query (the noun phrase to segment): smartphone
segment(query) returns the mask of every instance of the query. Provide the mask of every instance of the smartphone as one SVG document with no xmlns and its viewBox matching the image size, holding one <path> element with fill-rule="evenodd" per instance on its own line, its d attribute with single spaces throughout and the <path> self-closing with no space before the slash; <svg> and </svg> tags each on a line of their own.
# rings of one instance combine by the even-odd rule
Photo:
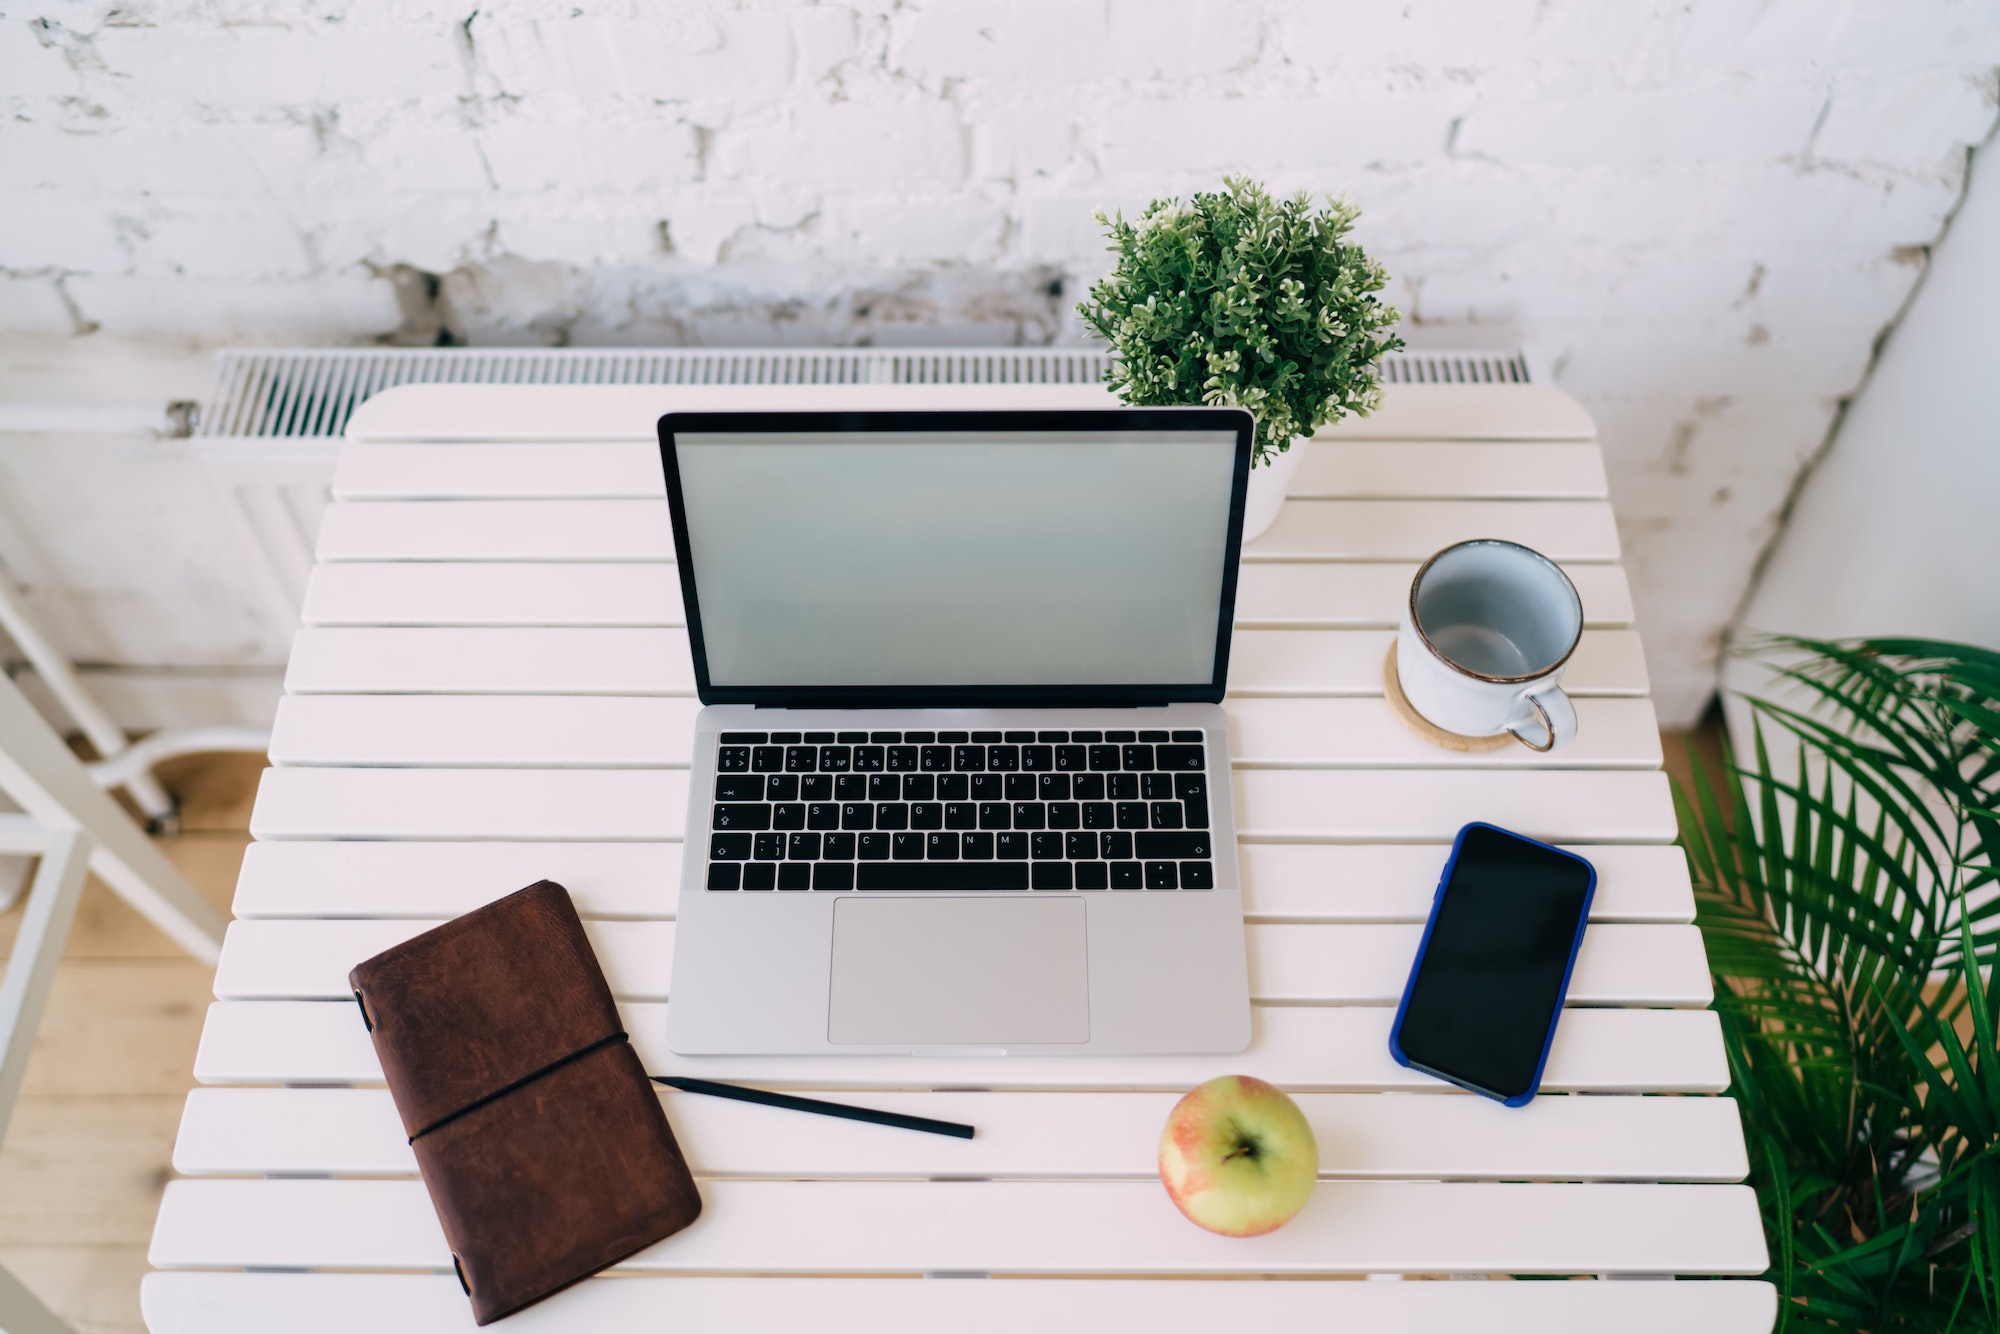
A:
<svg viewBox="0 0 2000 1334">
<path fill-rule="evenodd" d="M 1537 1092 L 1597 883 L 1594 868 L 1582 857 L 1487 824 L 1472 822 L 1459 831 L 1442 875 L 1390 1036 L 1391 1053 L 1397 1062 L 1513 1106 L 1525 1105 Z"/>
</svg>

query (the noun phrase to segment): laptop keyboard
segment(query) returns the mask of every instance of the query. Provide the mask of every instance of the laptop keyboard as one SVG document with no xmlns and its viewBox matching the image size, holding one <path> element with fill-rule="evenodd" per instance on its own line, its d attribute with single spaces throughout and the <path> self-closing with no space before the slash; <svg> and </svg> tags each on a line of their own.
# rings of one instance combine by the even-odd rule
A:
<svg viewBox="0 0 2000 1334">
<path fill-rule="evenodd" d="M 725 732 L 720 736 L 706 888 L 719 891 L 1010 891 L 1186 891 L 1214 887 L 1204 736 L 1200 730 Z"/>
</svg>

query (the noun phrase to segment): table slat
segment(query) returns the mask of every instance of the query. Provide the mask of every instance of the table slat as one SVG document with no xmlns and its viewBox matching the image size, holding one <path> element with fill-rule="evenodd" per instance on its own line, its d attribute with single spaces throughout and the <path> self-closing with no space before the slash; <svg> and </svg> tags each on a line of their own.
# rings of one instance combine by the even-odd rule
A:
<svg viewBox="0 0 2000 1334">
<path fill-rule="evenodd" d="M 530 627 L 307 627 L 296 633 L 285 682 L 288 694 L 447 694 L 692 695 L 695 689 L 686 631 L 679 628 Z M 1229 686 L 1233 696 L 1381 695 L 1384 658 L 1395 636 L 1390 630 L 1240 629 L 1232 635 Z M 1575 696 L 1643 696 L 1649 684 L 1640 639 L 1630 630 L 1586 630 L 1565 670 L 1564 688 Z"/>
<path fill-rule="evenodd" d="M 508 1334 L 587 1330 L 597 1334 L 660 1334 L 663 1312 L 670 1312 L 674 1328 L 713 1334 L 764 1334 L 773 1329 L 809 1328 L 820 1334 L 1017 1334 L 1024 1329 L 1238 1329 L 1246 1319 L 1243 1285 L 1232 1280 L 1057 1279 L 960 1282 L 861 1278 L 753 1280 L 672 1276 L 639 1282 L 620 1277 L 590 1280 L 508 1318 Z M 1598 1334 L 1615 1329 L 1620 1334 L 1768 1334 L 1776 1318 L 1776 1289 L 1756 1281 L 1677 1283 L 1571 1281 L 1511 1283 L 1395 1282 L 1265 1283 L 1257 1289 L 1256 1320 L 1278 1330 L 1365 1330 L 1374 1334 Z M 475 1334 L 470 1309 L 455 1278 L 448 1275 L 154 1272 L 141 1282 L 142 1309 L 152 1334 L 347 1334 Z"/>
<path fill-rule="evenodd" d="M 358 408 L 348 424 L 349 439 L 422 441 L 513 440 L 530 441 L 653 440 L 657 418 L 667 411 L 1085 408 L 1121 406 L 1107 387 L 1100 384 L 986 383 L 851 384 L 529 385 L 402 385 L 375 395 Z M 1504 383 L 1417 383 L 1386 385 L 1381 404 L 1367 417 L 1350 417 L 1320 430 L 1320 439 L 1595 440 L 1596 431 L 1588 411 L 1572 397 L 1551 385 Z"/>
<path fill-rule="evenodd" d="M 685 767 L 691 762 L 698 701 L 682 696 L 542 695 L 328 695 L 288 695 L 280 701 L 268 754 L 278 765 L 563 768 Z M 1385 767 L 1436 769 L 1495 769 L 1659 768 L 1662 756 L 1657 720 L 1648 698 L 1577 698 L 1578 735 L 1562 748 L 1542 755 L 1520 744 L 1475 753 L 1443 750 L 1418 737 L 1379 697 L 1346 698 L 1235 698 L 1224 702 L 1231 721 L 1233 758 L 1238 766 Z"/>
<path fill-rule="evenodd" d="M 872 1057 L 684 1057 L 667 1050 L 665 1004 L 633 1002 L 619 1008 L 646 1070 L 779 1087 L 842 1089 L 892 1088 L 1145 1089 L 1184 1091 L 1220 1073 L 1247 1073 L 1292 1090 L 1438 1090 L 1437 1081 L 1395 1064 L 1386 1045 L 1395 1010 L 1385 1006 L 1252 1006 L 1253 1044 L 1245 1053 L 1224 1057 L 1127 1056 L 1110 1063 L 1054 1056 L 884 1058 Z M 1561 1016 L 1543 1080 L 1545 1091 L 1582 1093 L 1721 1092 L 1729 1083 L 1717 1019 L 1713 1010 L 1569 1008 Z M 231 1001 L 210 1005 L 195 1063 L 195 1079 L 204 1084 L 379 1084 L 383 1079 L 372 1046 L 349 1001 Z"/>
<path fill-rule="evenodd" d="M 663 495 L 662 465 L 655 440 L 609 442 L 436 444 L 348 442 L 340 456 L 334 492 L 345 501 L 424 499 L 644 499 Z M 1320 499 L 1411 498 L 1444 499 L 1603 499 L 1608 491 L 1600 448 L 1589 442 L 1469 442 L 1418 440 L 1377 441 L 1328 439 L 1309 447 L 1289 490 L 1291 497 Z"/>
<path fill-rule="evenodd" d="M 688 1229 L 616 1265 L 611 1272 L 788 1273 L 951 1271 L 1136 1274 L 1442 1272 L 1759 1274 L 1768 1265 L 1755 1196 L 1749 1188 L 1729 1185 L 1374 1182 L 1320 1182 L 1306 1208 L 1288 1225 L 1249 1244 L 1199 1230 L 1179 1215 L 1157 1182 L 791 1182 L 730 1180 L 703 1183 L 703 1215 Z M 433 1209 L 420 1181 L 180 1179 L 168 1184 L 148 1257 L 156 1267 L 284 1267 L 442 1269 L 451 1261 Z"/>
<path fill-rule="evenodd" d="M 705 1178 L 852 1179 L 956 1176 L 1087 1179 L 1156 1177 L 1159 1131 L 1178 1098 L 1175 1093 L 874 1092 L 868 1107 L 976 1126 L 976 1138 L 957 1140 L 662 1089 L 667 1116 L 695 1174 Z M 1296 1097 L 1319 1146 L 1321 1179 L 1740 1181 L 1749 1169 L 1736 1104 L 1727 1098 L 1543 1096 L 1519 1110 L 1459 1095 L 1300 1094 Z M 416 1176 L 415 1158 L 386 1089 L 196 1089 L 189 1096 L 174 1149 L 174 1168 L 186 1175 L 320 1174 Z"/>
<path fill-rule="evenodd" d="M 489 500 L 342 502 L 330 507 L 318 541 L 320 561 L 518 561 L 671 562 L 674 554 L 671 522 L 665 498 L 638 500 Z M 1288 501 L 1274 527 L 1243 549 L 1246 561 L 1278 559 L 1351 560 L 1423 560 L 1442 547 L 1470 537 L 1499 537 L 1528 545 L 1559 561 L 1614 561 L 1620 550 L 1611 507 L 1604 501 L 1478 500 L 1292 500 Z"/>
<path fill-rule="evenodd" d="M 1252 999 L 1269 1003 L 1385 1004 L 1395 1002 L 1403 990 L 1423 926 L 1418 923 L 1283 923 L 1246 926 Z M 408 919 L 265 919 L 231 922 L 213 985 L 218 999 L 344 999 L 352 994 L 347 975 L 355 965 L 440 923 Z M 1707 1005 L 1713 996 L 1698 929 L 1690 925 L 1601 923 L 1587 929 L 1566 997 L 1571 1005 Z M 584 924 L 615 996 L 627 1000 L 664 1000 L 670 995 L 674 923 L 590 920 Z"/>
<path fill-rule="evenodd" d="M 430 769 L 279 767 L 263 772 L 250 828 L 257 839 L 375 838 L 616 841 L 678 839 L 686 829 L 686 770 Z M 1677 834 L 1667 778 L 1660 772 L 1589 770 L 1247 770 L 1233 775 L 1239 837 L 1380 843 L 1448 841 L 1469 821 L 1483 820 L 1550 842 L 1671 842 Z"/>
<path fill-rule="evenodd" d="M 317 564 L 310 577 L 302 615 L 305 625 L 454 626 L 597 626 L 676 627 L 685 624 L 676 567 L 659 563 L 354 562 Z M 1299 562 L 1246 563 L 1239 577 L 1236 614 L 1237 626 L 1304 627 L 1395 627 L 1419 565 L 1415 562 Z M 1630 626 L 1634 615 L 1629 585 L 1620 566 L 1573 564 L 1565 567 L 1582 599 L 1587 624 L 1593 628 Z"/>
<path fill-rule="evenodd" d="M 683 854 L 679 843 L 616 843 L 259 842 L 247 847 L 233 905 L 237 918 L 360 917 L 444 918 L 458 915 L 541 878 L 564 884 L 586 917 L 674 917 Z M 1238 852 L 1246 916 L 1282 920 L 1421 921 L 1427 917 L 1435 884 L 1449 849 L 1443 844 L 1382 845 L 1240 844 Z M 1573 848 L 1594 864 L 1600 878 L 1590 914 L 1593 921 L 1691 922 L 1694 901 L 1685 857 L 1676 846 L 1604 845 Z"/>
</svg>

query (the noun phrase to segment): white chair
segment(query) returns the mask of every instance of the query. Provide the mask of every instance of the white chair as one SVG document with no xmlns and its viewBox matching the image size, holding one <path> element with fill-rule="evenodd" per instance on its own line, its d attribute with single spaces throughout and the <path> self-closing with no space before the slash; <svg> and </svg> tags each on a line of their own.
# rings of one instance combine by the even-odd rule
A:
<svg viewBox="0 0 2000 1334">
<path fill-rule="evenodd" d="M 0 673 L 0 788 L 23 812 L 0 815 L 0 854 L 40 856 L 17 937 L 0 983 L 0 1140 L 11 1117 L 87 871 L 94 871 L 115 892 L 197 958 L 212 965 L 219 957 L 225 922 L 107 794 L 10 679 Z M 70 1334 L 69 1327 L 6 1270 L 0 1268 L 0 1328 L 11 1334 Z"/>
</svg>

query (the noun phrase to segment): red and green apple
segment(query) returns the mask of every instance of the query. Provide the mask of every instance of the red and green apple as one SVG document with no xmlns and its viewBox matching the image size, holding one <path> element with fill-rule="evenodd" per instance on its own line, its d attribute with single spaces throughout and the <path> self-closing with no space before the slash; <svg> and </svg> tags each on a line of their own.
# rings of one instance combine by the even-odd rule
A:
<svg viewBox="0 0 2000 1334">
<path fill-rule="evenodd" d="M 1309 1200 L 1318 1174 L 1318 1151 L 1311 1127 L 1296 1103 L 1277 1087 L 1251 1076 L 1226 1076 L 1208 1081 L 1185 1095 L 1170 1113 L 1159 1146 L 1159 1171 L 1170 1197 L 1184 1215 L 1199 1226 L 1224 1236 L 1249 1237 L 1271 1232 L 1293 1218 Z"/>
</svg>

